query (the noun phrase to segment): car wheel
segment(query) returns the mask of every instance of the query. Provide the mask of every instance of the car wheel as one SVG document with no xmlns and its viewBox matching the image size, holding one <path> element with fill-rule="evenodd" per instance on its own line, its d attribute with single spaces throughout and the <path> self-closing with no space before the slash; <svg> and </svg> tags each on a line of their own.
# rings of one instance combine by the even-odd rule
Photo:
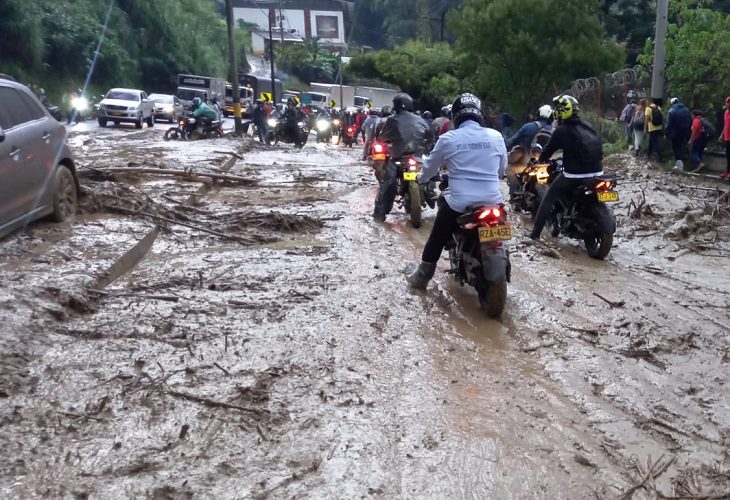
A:
<svg viewBox="0 0 730 500">
<path fill-rule="evenodd" d="M 142 122 L 143 124 L 142 117 L 140 116 L 135 123 L 135 128 L 140 129 L 142 128 Z"/>
<path fill-rule="evenodd" d="M 107 120 L 102 118 L 98 118 L 98 123 L 100 127 L 106 127 L 107 123 Z"/>
<path fill-rule="evenodd" d="M 115 126 L 119 126 L 120 122 L 118 120 L 114 120 L 114 124 Z"/>
<path fill-rule="evenodd" d="M 53 204 L 53 211 L 51 215 L 51 219 L 57 222 L 62 222 L 70 218 L 76 213 L 77 205 L 77 193 L 75 180 L 73 175 L 69 168 L 64 165 L 59 165 L 56 172 L 54 187 Z"/>
<path fill-rule="evenodd" d="M 176 113 L 174 113 L 171 115 L 170 122 L 172 124 L 177 122 L 177 117 Z"/>
<path fill-rule="evenodd" d="M 152 116 L 150 116 L 147 121 L 148 125 L 149 128 L 153 128 L 155 123 L 154 117 Z"/>
</svg>

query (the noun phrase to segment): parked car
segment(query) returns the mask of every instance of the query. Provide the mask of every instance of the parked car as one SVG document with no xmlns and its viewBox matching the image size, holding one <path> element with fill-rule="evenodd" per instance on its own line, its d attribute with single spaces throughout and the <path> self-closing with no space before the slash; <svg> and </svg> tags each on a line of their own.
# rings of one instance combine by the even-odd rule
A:
<svg viewBox="0 0 730 500">
<path fill-rule="evenodd" d="M 134 123 L 136 128 L 142 128 L 143 121 L 147 123 L 149 127 L 154 127 L 153 103 L 148 99 L 147 94 L 143 91 L 135 89 L 115 88 L 108 91 L 103 100 L 99 103 L 98 118 L 98 122 L 101 127 L 105 127 L 110 120 L 116 125 L 123 122 Z"/>
<path fill-rule="evenodd" d="M 49 215 L 56 221 L 64 221 L 75 214 L 77 206 L 77 195 L 79 188 L 74 161 L 66 141 L 66 133 L 64 125 L 55 120 L 32 92 L 25 86 L 4 75 L 0 75 L 0 237 L 34 220 Z"/>
<path fill-rule="evenodd" d="M 177 122 L 177 118 L 184 115 L 184 111 L 183 106 L 178 97 L 171 95 L 153 93 L 149 95 L 149 99 L 153 104 L 154 119 L 165 119 L 172 123 Z"/>
</svg>

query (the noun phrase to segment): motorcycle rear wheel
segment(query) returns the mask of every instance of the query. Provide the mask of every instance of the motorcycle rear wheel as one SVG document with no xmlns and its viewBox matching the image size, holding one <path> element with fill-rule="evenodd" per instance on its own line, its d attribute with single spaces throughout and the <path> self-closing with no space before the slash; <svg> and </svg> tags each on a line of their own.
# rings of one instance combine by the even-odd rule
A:
<svg viewBox="0 0 730 500">
<path fill-rule="evenodd" d="M 408 181 L 408 196 L 410 220 L 411 224 L 414 228 L 419 228 L 422 223 L 421 191 L 417 182 L 413 181 Z"/>
<path fill-rule="evenodd" d="M 613 234 L 609 233 L 603 233 L 596 236 L 589 237 L 585 237 L 584 241 L 588 255 L 593 258 L 601 260 L 605 258 L 610 252 L 613 241 Z"/>
<path fill-rule="evenodd" d="M 498 283 L 484 283 L 480 290 L 478 292 L 481 307 L 489 318 L 494 319 L 498 319 L 502 314 L 506 302 L 507 292 L 507 284 L 506 279 Z"/>
</svg>

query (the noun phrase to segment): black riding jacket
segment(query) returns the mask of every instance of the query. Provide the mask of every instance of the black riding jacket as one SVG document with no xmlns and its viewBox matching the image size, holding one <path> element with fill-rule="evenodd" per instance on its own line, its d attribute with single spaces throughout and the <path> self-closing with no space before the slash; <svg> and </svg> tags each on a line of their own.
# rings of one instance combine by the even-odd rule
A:
<svg viewBox="0 0 730 500">
<path fill-rule="evenodd" d="M 425 142 L 427 138 L 428 127 L 423 119 L 415 114 L 407 111 L 401 111 L 396 114 L 389 117 L 382 129 L 379 136 L 381 140 L 390 144 L 390 153 L 392 158 L 399 158 L 408 153 L 422 154 L 425 149 Z"/>
<path fill-rule="evenodd" d="M 539 162 L 546 162 L 558 150 L 563 150 L 563 163 L 564 173 L 578 176 L 602 172 L 602 140 L 599 134 L 587 123 L 576 117 L 567 120 L 556 128 L 540 156 Z"/>
</svg>

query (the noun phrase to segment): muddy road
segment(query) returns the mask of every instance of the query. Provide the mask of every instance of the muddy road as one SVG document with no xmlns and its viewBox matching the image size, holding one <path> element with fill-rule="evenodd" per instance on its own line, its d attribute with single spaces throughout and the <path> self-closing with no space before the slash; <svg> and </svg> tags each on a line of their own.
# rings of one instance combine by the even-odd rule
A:
<svg viewBox="0 0 730 500">
<path fill-rule="evenodd" d="M 502 322 L 488 320 L 479 309 L 477 296 L 439 272 L 426 293 L 408 290 L 401 270 L 418 258 L 436 212 L 425 211 L 426 223 L 416 231 L 397 208 L 384 225 L 370 219 L 377 183 L 357 151 L 311 142 L 302 151 L 235 140 L 165 143 L 162 126 L 151 130 L 102 130 L 74 132 L 70 140 L 80 166 L 84 212 L 67 226 L 41 222 L 0 242 L 0 497 L 11 498 L 726 498 L 730 491 L 730 278 L 730 206 L 726 184 L 661 172 L 622 154 L 607 159 L 607 167 L 627 176 L 619 188 L 619 230 L 609 260 L 593 261 L 570 239 L 546 239 L 551 251 L 518 238 L 511 242 L 513 278 Z M 530 223 L 513 214 L 514 227 Z"/>
</svg>

